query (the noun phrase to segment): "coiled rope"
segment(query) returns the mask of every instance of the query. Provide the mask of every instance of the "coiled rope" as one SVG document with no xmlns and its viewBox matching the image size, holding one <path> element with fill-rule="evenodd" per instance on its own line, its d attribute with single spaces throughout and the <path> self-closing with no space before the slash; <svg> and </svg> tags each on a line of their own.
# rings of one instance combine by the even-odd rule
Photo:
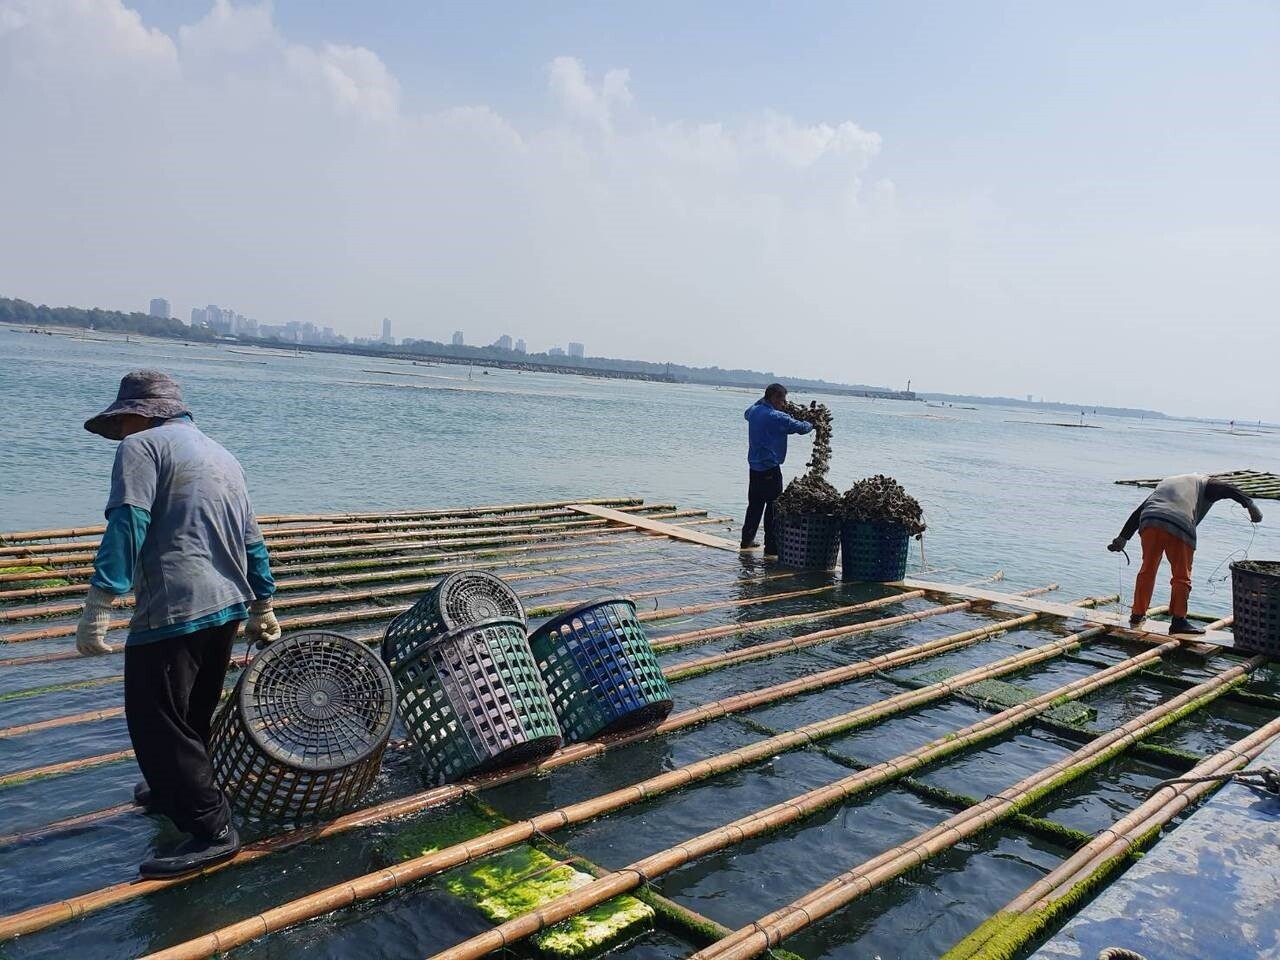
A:
<svg viewBox="0 0 1280 960">
<path fill-rule="evenodd" d="M 1239 783 L 1271 796 L 1280 797 L 1280 771 L 1272 767 L 1261 767 L 1250 769 L 1196 777 L 1171 778 L 1160 782 L 1149 791 L 1150 795 L 1167 786 L 1179 784 L 1190 784 L 1212 782 L 1229 782 Z"/>
</svg>

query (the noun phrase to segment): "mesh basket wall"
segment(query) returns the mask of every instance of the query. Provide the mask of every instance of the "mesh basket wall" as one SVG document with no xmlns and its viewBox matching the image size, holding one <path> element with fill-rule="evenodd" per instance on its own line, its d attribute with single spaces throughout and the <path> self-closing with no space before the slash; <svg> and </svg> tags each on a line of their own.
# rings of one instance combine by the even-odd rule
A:
<svg viewBox="0 0 1280 960">
<path fill-rule="evenodd" d="M 399 716 L 421 756 L 429 779 L 440 784 L 495 767 L 529 761 L 552 753 L 562 742 L 557 721 L 529 646 L 524 622 L 514 619 L 494 619 L 459 627 L 446 634 L 430 638 L 402 657 L 394 668 Z"/>
<path fill-rule="evenodd" d="M 1231 564 L 1233 597 L 1233 635 L 1236 647 L 1280 657 L 1280 561 L 1238 561 Z"/>
<path fill-rule="evenodd" d="M 479 571 L 463 571 L 447 576 L 438 583 L 409 610 L 399 616 L 390 624 L 383 639 L 382 654 L 384 661 L 394 669 L 399 660 L 433 637 L 441 635 L 464 625 L 497 618 L 510 618 L 525 623 L 525 613 L 519 598 L 507 584 L 494 575 Z"/>
<path fill-rule="evenodd" d="M 849 581 L 886 582 L 900 580 L 905 576 L 910 538 L 905 527 L 895 524 L 846 521 L 841 530 L 842 579 Z"/>
<path fill-rule="evenodd" d="M 784 566 L 800 569 L 830 570 L 835 567 L 840 547 L 841 522 L 837 517 L 815 514 L 783 514 L 777 520 L 780 535 L 779 562 Z"/>
<path fill-rule="evenodd" d="M 628 727 L 659 721 L 672 710 L 671 692 L 630 599 L 616 598 L 585 605 L 548 621 L 530 636 L 530 643 L 567 742 L 575 742 Z"/>
<path fill-rule="evenodd" d="M 296 821 L 332 815 L 355 804 L 375 780 L 392 727 L 394 694 L 390 671 L 366 645 L 337 634 L 317 632 L 291 635 L 274 643 L 250 661 L 213 721 L 210 753 L 215 776 L 232 804 L 251 817 Z"/>
</svg>

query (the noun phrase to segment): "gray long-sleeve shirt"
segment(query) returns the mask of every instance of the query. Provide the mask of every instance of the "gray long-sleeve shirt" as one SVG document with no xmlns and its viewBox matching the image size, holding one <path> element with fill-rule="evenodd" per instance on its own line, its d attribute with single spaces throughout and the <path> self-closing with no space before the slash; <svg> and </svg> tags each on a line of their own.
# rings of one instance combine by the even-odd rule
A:
<svg viewBox="0 0 1280 960">
<path fill-rule="evenodd" d="M 1196 528 L 1215 502 L 1224 499 L 1232 499 L 1252 512 L 1255 508 L 1252 499 L 1231 484 L 1212 479 L 1202 474 L 1185 474 L 1167 478 L 1161 481 L 1147 498 L 1130 516 L 1120 534 L 1120 539 L 1127 541 L 1137 530 L 1158 527 L 1166 530 L 1194 547 L 1196 543 Z"/>
</svg>

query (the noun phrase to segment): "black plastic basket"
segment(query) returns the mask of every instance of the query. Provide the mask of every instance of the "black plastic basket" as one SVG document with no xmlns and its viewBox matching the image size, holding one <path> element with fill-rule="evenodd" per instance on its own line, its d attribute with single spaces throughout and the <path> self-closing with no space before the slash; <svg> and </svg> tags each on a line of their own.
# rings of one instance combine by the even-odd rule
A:
<svg viewBox="0 0 1280 960">
<path fill-rule="evenodd" d="M 841 558 L 843 580 L 850 581 L 885 582 L 901 580 L 905 576 L 910 538 L 906 528 L 897 524 L 857 521 L 844 521 L 841 531 Z"/>
<path fill-rule="evenodd" d="M 464 776 L 498 767 L 537 759 L 552 753 L 563 743 L 556 718 L 528 642 L 525 623 L 515 618 L 498 618 L 460 626 L 444 634 L 432 636 L 399 658 L 392 672 L 396 683 L 396 703 L 399 716 L 423 761 L 428 778 L 437 783 L 450 782 Z"/>
<path fill-rule="evenodd" d="M 385 633 L 382 645 L 383 660 L 394 669 L 399 660 L 431 638 L 445 634 L 461 626 L 497 618 L 508 618 L 526 622 L 524 609 L 517 595 L 504 581 L 494 575 L 478 571 L 462 571 L 450 575 L 441 580 L 408 611 L 396 618 Z"/>
<path fill-rule="evenodd" d="M 598 735 L 662 720 L 670 713 L 673 703 L 668 685 L 631 600 L 624 598 L 612 598 L 588 603 L 547 621 L 530 636 L 530 643 L 567 742 L 578 742 Z"/>
<path fill-rule="evenodd" d="M 819 514 L 782 514 L 777 521 L 780 541 L 779 561 L 783 566 L 800 569 L 830 570 L 835 567 L 840 547 L 841 531 L 841 521 L 837 517 Z"/>
<path fill-rule="evenodd" d="M 210 755 L 216 777 L 231 803 L 250 816 L 293 821 L 332 815 L 355 804 L 374 781 L 392 728 L 394 695 L 392 677 L 375 652 L 359 642 L 334 633 L 314 632 L 286 636 L 265 649 L 248 664 L 213 721 Z"/>
<path fill-rule="evenodd" d="M 1235 647 L 1275 656 L 1280 654 L 1280 561 L 1245 560 L 1231 563 L 1234 619 L 1232 629 Z"/>
</svg>

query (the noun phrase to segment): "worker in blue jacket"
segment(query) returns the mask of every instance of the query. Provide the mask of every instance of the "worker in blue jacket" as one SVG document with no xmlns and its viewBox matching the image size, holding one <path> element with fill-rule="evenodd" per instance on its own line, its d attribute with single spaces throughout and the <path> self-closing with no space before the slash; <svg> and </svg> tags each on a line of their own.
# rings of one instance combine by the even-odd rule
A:
<svg viewBox="0 0 1280 960">
<path fill-rule="evenodd" d="M 788 391 L 782 384 L 774 383 L 767 387 L 764 396 L 745 411 L 744 416 L 749 425 L 749 446 L 748 453 L 749 473 L 748 506 L 742 530 L 741 543 L 743 550 L 760 546 L 755 538 L 763 515 L 764 523 L 764 554 L 766 558 L 776 557 L 778 548 L 773 503 L 783 491 L 781 465 L 786 460 L 788 436 L 792 434 L 806 434 L 812 431 L 813 425 L 793 418 L 785 412 Z"/>
<path fill-rule="evenodd" d="M 167 816 L 190 838 L 139 866 L 143 878 L 163 878 L 188 872 L 233 857 L 241 845 L 225 796 L 216 781 L 208 752 L 211 722 L 222 693 L 234 640 L 243 622 L 246 638 L 262 647 L 282 634 L 272 609 L 273 581 L 266 546 L 248 496 L 243 470 L 235 457 L 197 428 L 176 382 L 163 372 L 142 370 L 124 376 L 114 404 L 84 424 L 88 431 L 120 442 L 116 450 L 103 534 L 76 636 L 76 647 L 83 656 L 114 652 L 106 642 L 114 600 L 132 591 L 135 603 L 124 650 L 125 714 L 130 737 L 144 780 L 135 787 L 135 801 L 147 811 Z"/>
</svg>

